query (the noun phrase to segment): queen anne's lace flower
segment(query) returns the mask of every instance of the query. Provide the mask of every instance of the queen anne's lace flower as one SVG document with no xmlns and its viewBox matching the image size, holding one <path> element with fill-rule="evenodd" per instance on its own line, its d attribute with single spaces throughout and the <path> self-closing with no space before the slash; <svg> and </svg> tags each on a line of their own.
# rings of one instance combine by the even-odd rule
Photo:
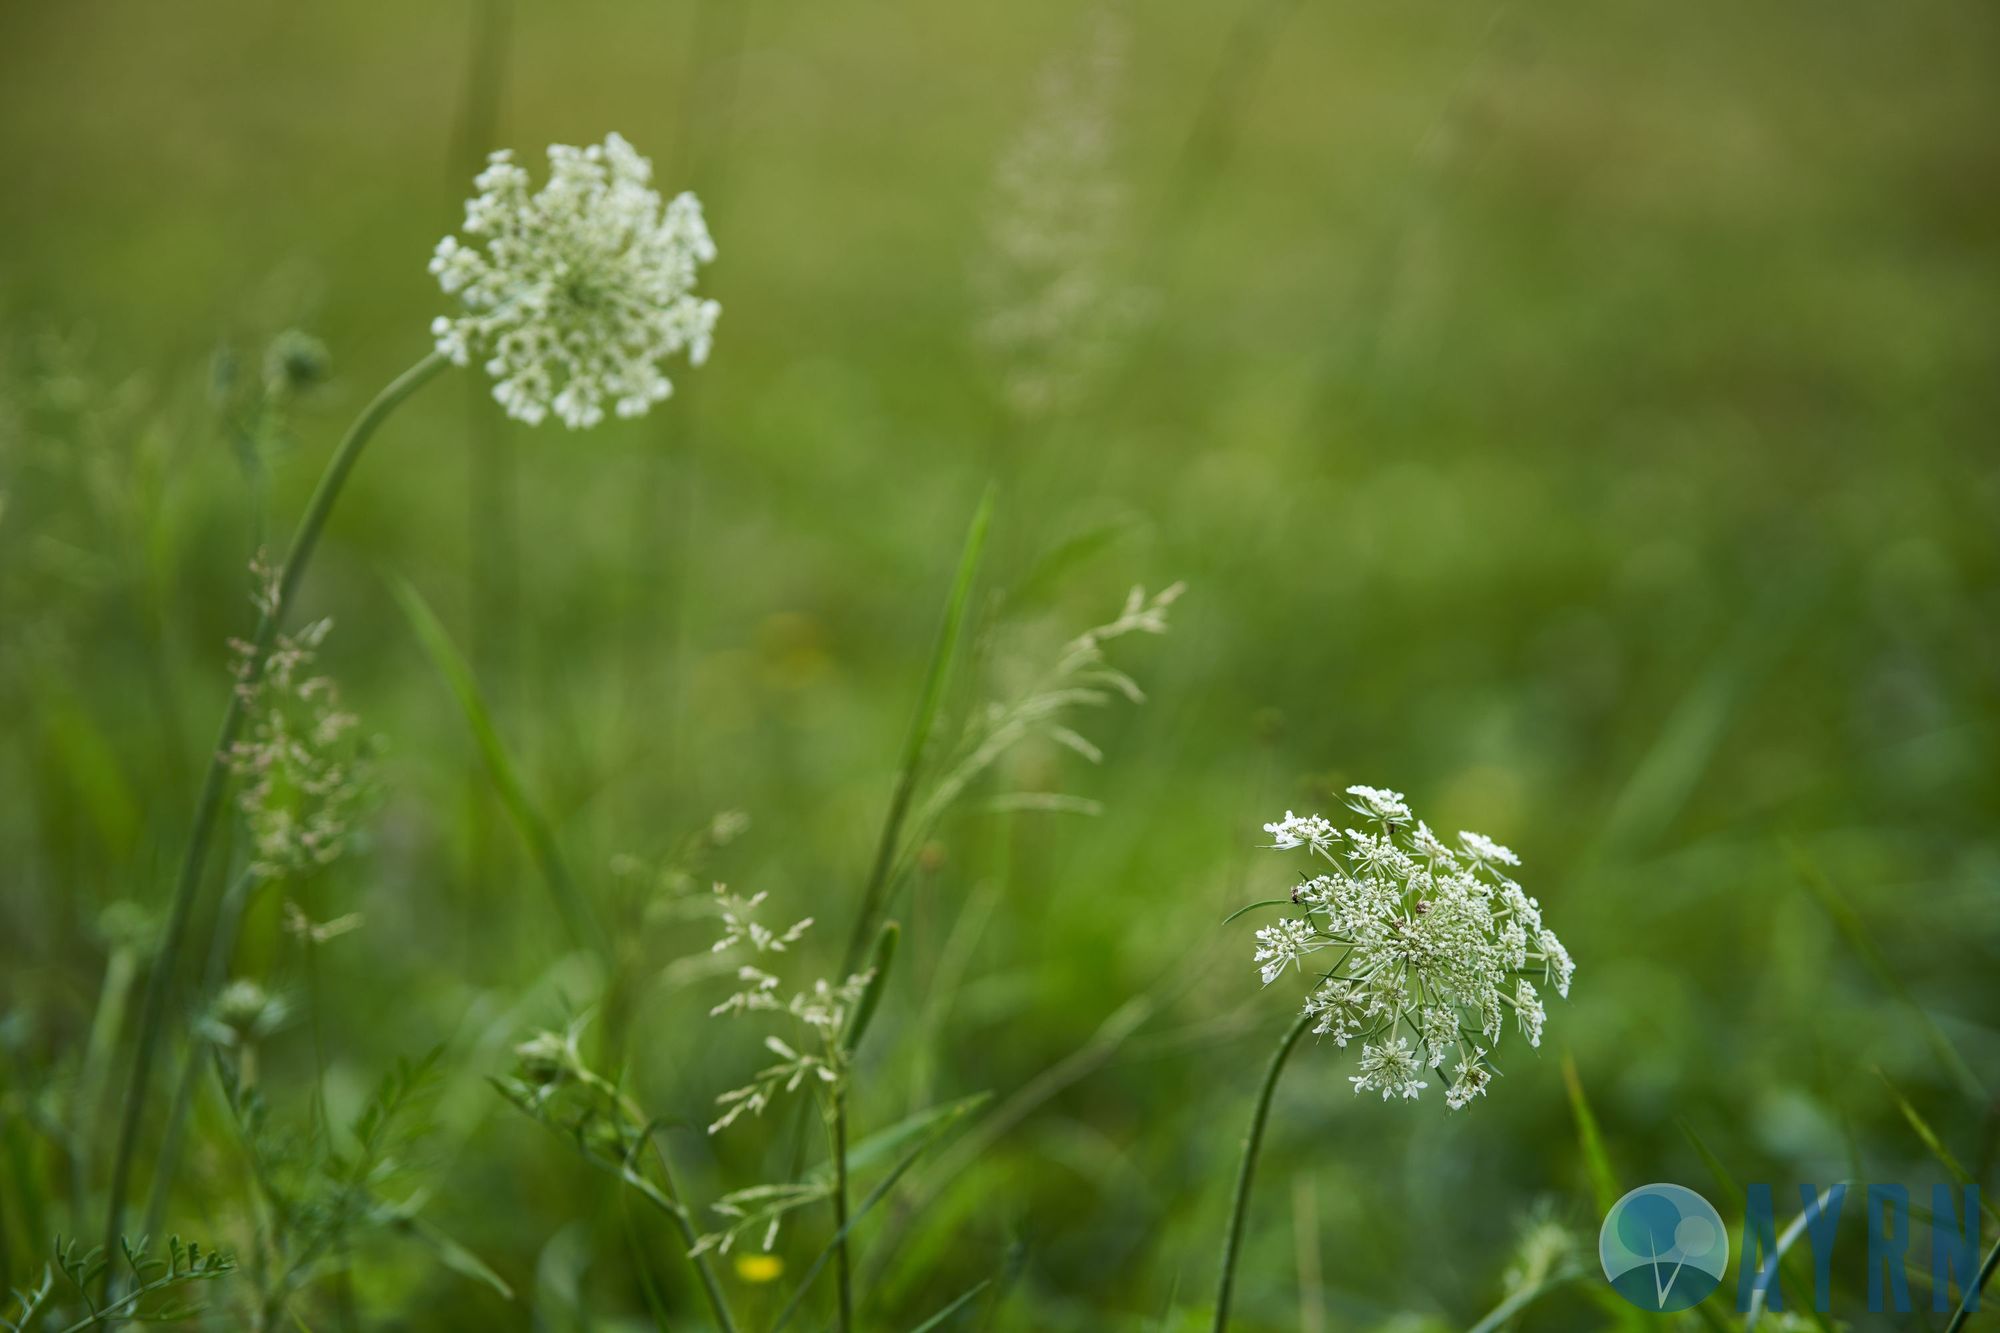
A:
<svg viewBox="0 0 2000 1333">
<path fill-rule="evenodd" d="M 1305 846 L 1316 852 L 1325 852 L 1339 833 L 1328 820 L 1318 816 L 1300 817 L 1287 810 L 1284 820 L 1264 824 L 1264 831 L 1271 834 L 1274 840 L 1272 846 L 1278 849 L 1287 849 Z"/>
<path fill-rule="evenodd" d="M 1445 1093 L 1449 1109 L 1461 1109 L 1475 1097 L 1484 1095 L 1492 1075 L 1482 1062 L 1484 1051 L 1475 1047 L 1469 1054 L 1461 1058 L 1453 1081 Z"/>
<path fill-rule="evenodd" d="M 651 163 L 614 132 L 601 145 L 549 147 L 550 180 L 531 194 L 529 173 L 505 151 L 495 152 L 475 181 L 479 193 L 467 202 L 463 232 L 470 242 L 449 235 L 439 242 L 429 267 L 446 293 L 458 297 L 463 313 L 432 322 L 437 351 L 462 366 L 478 355 L 495 381 L 494 395 L 511 417 L 536 425 L 551 411 L 572 429 L 600 423 L 608 400 L 621 417 L 639 417 L 672 390 L 658 363 L 685 349 L 694 366 L 706 361 L 719 305 L 694 295 L 698 266 L 716 257 L 698 199 L 685 192 L 666 204 L 651 183 Z"/>
<path fill-rule="evenodd" d="M 1316 1033 L 1344 1047 L 1353 1039 L 1363 1043 L 1354 1088 L 1412 1100 L 1430 1085 L 1422 1073 L 1455 1064 L 1445 1090 L 1447 1107 L 1458 1110 L 1485 1093 L 1495 1073 L 1488 1059 L 1504 1032 L 1509 1009 L 1530 1046 L 1539 1046 L 1547 1015 L 1534 981 L 1542 981 L 1567 998 L 1575 964 L 1557 936 L 1543 924 L 1540 905 L 1498 867 L 1520 864 L 1514 853 L 1480 834 L 1462 833 L 1462 853 L 1444 845 L 1395 791 L 1356 786 L 1346 790 L 1369 827 L 1338 830 L 1319 816 L 1294 814 L 1264 826 L 1278 850 L 1307 848 L 1330 862 L 1333 871 L 1308 878 L 1291 892 L 1304 918 L 1284 918 L 1257 931 L 1254 962 L 1267 986 L 1296 965 L 1311 983 L 1303 1008 Z M 1334 960 L 1323 967 L 1307 956 Z"/>
<path fill-rule="evenodd" d="M 1520 859 L 1512 850 L 1479 833 L 1461 830 L 1459 836 L 1465 851 L 1476 860 L 1491 864 L 1505 864 L 1509 866 L 1520 866 Z"/>
<path fill-rule="evenodd" d="M 1259 946 L 1254 959 L 1261 964 L 1261 974 L 1266 985 L 1272 983 L 1287 967 L 1296 965 L 1303 956 L 1319 947 L 1320 943 L 1310 923 L 1305 920 L 1280 919 L 1275 925 L 1258 929 L 1256 936 Z"/>
<path fill-rule="evenodd" d="M 1361 785 L 1346 788 L 1346 794 L 1355 798 L 1352 807 L 1358 812 L 1386 822 L 1409 823 L 1413 817 L 1402 793 Z"/>
<path fill-rule="evenodd" d="M 1365 1044 L 1358 1066 L 1362 1073 L 1349 1079 L 1358 1093 L 1379 1089 L 1384 1100 L 1397 1096 L 1415 1100 L 1428 1085 L 1421 1077 L 1421 1068 L 1416 1053 L 1412 1051 L 1406 1039 L 1400 1037 L 1381 1045 Z"/>
</svg>

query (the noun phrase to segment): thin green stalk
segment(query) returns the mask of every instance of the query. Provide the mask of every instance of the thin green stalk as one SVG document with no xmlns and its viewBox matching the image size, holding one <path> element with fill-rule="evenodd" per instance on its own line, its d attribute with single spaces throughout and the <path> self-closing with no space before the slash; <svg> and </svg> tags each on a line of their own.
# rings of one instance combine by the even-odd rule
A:
<svg viewBox="0 0 2000 1333">
<path fill-rule="evenodd" d="M 463 384 L 467 477 L 465 492 L 469 559 L 467 564 L 470 656 L 480 674 L 504 698 L 505 677 L 515 658 L 520 549 L 516 496 L 517 471 L 514 442 L 483 378 L 467 377 Z M 471 0 L 463 94 L 451 139 L 447 230 L 456 230 L 462 215 L 465 182 L 482 169 L 489 151 L 496 147 L 512 32 L 513 0 Z M 499 860 L 484 782 L 476 767 L 468 767 L 464 792 L 470 840 L 463 907 L 468 925 L 461 933 L 464 960 L 482 933 L 473 929 L 488 904 L 484 891 L 494 879 Z"/>
<path fill-rule="evenodd" d="M 1977 1307 L 1979 1296 L 2000 1266 L 2000 1241 L 1996 1241 L 1995 1245 L 1989 1250 L 1971 1287 L 1963 1295 L 1959 1306 L 1943 1333 L 1960 1333 L 1970 1315 Z"/>
<path fill-rule="evenodd" d="M 606 964 L 607 976 L 616 979 L 615 952 L 611 938 L 567 868 L 551 822 L 536 805 L 499 733 L 473 672 L 422 595 L 406 579 L 392 578 L 391 589 L 425 652 L 457 700 L 507 812 L 533 856 L 557 908 L 575 942 L 594 951 Z"/>
<path fill-rule="evenodd" d="M 692 1252 L 698 1239 L 686 1208 L 681 1199 L 664 1146 L 660 1143 L 656 1130 L 648 1128 L 647 1138 L 659 1167 L 665 1196 L 673 1206 L 667 1211 L 680 1232 L 687 1251 Z M 691 1255 L 691 1259 L 722 1333 L 735 1333 L 736 1328 L 724 1294 L 706 1253 Z"/>
<path fill-rule="evenodd" d="M 178 1076 L 161 1147 L 156 1161 L 150 1196 L 144 1216 L 143 1234 L 160 1235 L 189 1113 L 204 1053 L 199 1042 L 190 1043 Z M 209 951 L 196 1004 L 205 1006 L 220 992 L 235 949 L 242 917 L 252 891 L 263 881 L 257 873 L 246 870 L 234 877 L 222 898 L 210 936 Z"/>
<path fill-rule="evenodd" d="M 234 687 L 196 799 L 192 828 L 177 880 L 164 935 L 147 982 L 131 1075 L 128 1082 L 107 1205 L 104 1246 L 107 1254 L 117 1251 L 150 1079 L 162 1033 L 167 1001 L 228 780 L 227 756 L 244 722 L 246 689 Z M 253 688 L 330 514 L 365 446 L 394 409 L 450 363 L 434 350 L 390 383 L 362 411 L 336 449 L 307 506 L 279 574 L 275 595 L 258 621 L 240 685 Z"/>
<path fill-rule="evenodd" d="M 835 1259 L 839 1317 L 838 1326 L 842 1333 L 849 1333 L 852 1328 L 852 1301 L 850 1261 L 847 1234 L 849 1229 L 846 1109 L 844 1090 L 836 1090 L 833 1096 L 832 1132 L 835 1181 L 833 1200 L 836 1228 Z"/>
<path fill-rule="evenodd" d="M 321 940 L 315 935 L 313 919 L 308 915 L 299 934 L 306 980 L 314 1079 L 314 1109 L 329 1158 L 337 1149 L 335 1138 L 336 1130 L 330 1113 L 326 1090 L 326 1060 L 323 1017 L 323 1000 L 318 953 Z M 337 1259 L 335 1281 L 335 1306 L 340 1328 L 346 1333 L 350 1333 L 356 1323 L 351 1270 L 346 1262 L 347 1244 L 344 1230 L 333 1242 Z M 313 901 L 307 894 L 309 886 L 301 886 L 301 897 L 306 897 L 305 912 L 313 911 Z"/>
<path fill-rule="evenodd" d="M 931 656 L 922 693 L 906 742 L 895 788 L 842 967 L 843 974 L 854 972 L 874 935 L 889 892 L 903 827 L 915 794 L 924 752 L 942 708 L 945 688 L 963 630 L 974 581 L 987 536 L 995 496 L 991 487 L 985 492 L 968 531 L 946 609 Z"/>
<path fill-rule="evenodd" d="M 1224 1333 L 1227 1327 L 1236 1264 L 1240 1249 L 1257 1158 L 1275 1088 L 1286 1061 L 1311 1022 L 1311 1013 L 1301 1012 L 1274 1051 L 1258 1094 L 1236 1182 L 1232 1208 L 1221 1256 L 1218 1290 L 1213 1328 L 1214 1333 Z"/>
<path fill-rule="evenodd" d="M 85 1050 L 76 1105 L 80 1116 L 89 1116 L 88 1122 L 78 1121 L 77 1155 L 87 1176 L 92 1143 L 104 1124 L 103 1093 L 109 1079 L 132 988 L 141 962 L 141 951 L 132 943 L 118 943 L 110 952 Z"/>
</svg>

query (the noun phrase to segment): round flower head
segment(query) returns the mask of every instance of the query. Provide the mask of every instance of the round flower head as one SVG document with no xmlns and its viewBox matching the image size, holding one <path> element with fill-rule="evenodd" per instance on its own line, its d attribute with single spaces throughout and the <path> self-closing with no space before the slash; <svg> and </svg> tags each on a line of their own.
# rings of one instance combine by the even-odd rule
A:
<svg viewBox="0 0 2000 1333">
<path fill-rule="evenodd" d="M 1306 981 L 1305 1013 L 1316 1021 L 1311 1030 L 1341 1046 L 1361 1042 L 1355 1091 L 1378 1091 L 1383 1098 L 1417 1099 L 1429 1086 L 1444 1086 L 1447 1106 L 1456 1111 L 1486 1092 L 1494 1073 L 1489 1058 L 1504 1034 L 1509 1016 L 1530 1046 L 1540 1046 L 1547 1015 L 1538 982 L 1567 997 L 1575 963 L 1544 920 L 1538 903 L 1500 869 L 1520 864 L 1513 852 L 1479 833 L 1460 834 L 1461 851 L 1448 847 L 1410 809 L 1401 793 L 1356 785 L 1345 792 L 1367 827 L 1336 830 L 1321 817 L 1292 814 L 1265 827 L 1276 850 L 1308 849 L 1316 869 L 1292 890 L 1291 901 L 1305 914 L 1257 930 L 1254 961 L 1266 986 L 1295 969 Z"/>
<path fill-rule="evenodd" d="M 505 151 L 495 152 L 475 181 L 479 193 L 467 201 L 463 240 L 451 235 L 440 241 L 429 266 L 445 293 L 457 297 L 462 313 L 433 320 L 437 351 L 462 366 L 478 355 L 495 381 L 494 396 L 512 418 L 536 425 L 551 411 L 570 428 L 587 428 L 603 420 L 607 400 L 621 417 L 639 417 L 672 391 L 659 363 L 684 349 L 695 366 L 707 358 L 719 305 L 694 295 L 698 266 L 716 257 L 697 198 L 685 192 L 666 204 L 651 183 L 651 163 L 615 132 L 602 145 L 549 147 L 549 181 L 531 194 L 529 174 Z"/>
</svg>

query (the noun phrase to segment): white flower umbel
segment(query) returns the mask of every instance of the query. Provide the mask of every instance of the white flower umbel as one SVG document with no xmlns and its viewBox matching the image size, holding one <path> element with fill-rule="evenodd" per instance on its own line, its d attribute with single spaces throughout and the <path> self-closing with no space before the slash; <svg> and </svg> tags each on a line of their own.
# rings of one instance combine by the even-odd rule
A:
<svg viewBox="0 0 2000 1333">
<path fill-rule="evenodd" d="M 1338 831 L 1328 820 L 1318 816 L 1299 816 L 1288 810 L 1283 820 L 1265 824 L 1264 831 L 1273 835 L 1272 847 L 1283 850 L 1305 846 L 1318 853 L 1325 853 L 1338 836 Z"/>
<path fill-rule="evenodd" d="M 1259 963 L 1264 984 L 1270 985 L 1289 967 L 1300 965 L 1300 959 L 1322 945 L 1310 923 L 1305 920 L 1280 919 L 1275 925 L 1259 929 L 1256 933 L 1258 947 L 1254 960 Z"/>
<path fill-rule="evenodd" d="M 1412 1051 L 1406 1038 L 1398 1037 L 1382 1045 L 1364 1044 L 1358 1067 L 1362 1073 L 1349 1079 L 1358 1094 L 1365 1091 L 1380 1091 L 1384 1101 L 1396 1096 L 1415 1100 L 1428 1085 L 1421 1077 L 1421 1067 L 1417 1053 Z"/>
<path fill-rule="evenodd" d="M 1460 850 L 1446 846 L 1412 811 L 1401 793 L 1357 784 L 1344 792 L 1366 826 L 1339 830 L 1317 815 L 1287 814 L 1264 827 L 1277 850 L 1307 849 L 1333 867 L 1294 887 L 1290 900 L 1304 913 L 1258 929 L 1253 961 L 1267 986 L 1296 966 L 1309 984 L 1302 1015 L 1316 1035 L 1363 1043 L 1357 1090 L 1413 1099 L 1428 1085 L 1420 1071 L 1454 1069 L 1445 1100 L 1455 1110 L 1484 1094 L 1493 1072 L 1487 1060 L 1503 1034 L 1509 1009 L 1529 1046 L 1539 1046 L 1547 1017 L 1537 982 L 1566 997 L 1575 969 L 1571 955 L 1542 919 L 1541 906 L 1501 869 L 1520 864 L 1514 852 L 1478 833 L 1460 833 Z"/>
<path fill-rule="evenodd" d="M 1447 1109 L 1459 1110 L 1486 1093 L 1495 1072 L 1487 1060 L 1503 1035 L 1509 1006 L 1532 1047 L 1540 1044 L 1546 1014 L 1529 976 L 1536 972 L 1566 997 L 1575 963 L 1543 919 L 1538 903 L 1498 867 L 1519 864 L 1512 852 L 1480 834 L 1461 833 L 1462 852 L 1448 847 L 1411 810 L 1401 792 L 1358 785 L 1346 788 L 1349 805 L 1368 827 L 1337 830 L 1323 817 L 1292 813 L 1263 827 L 1278 852 L 1306 849 L 1329 864 L 1331 873 L 1308 873 L 1288 895 L 1256 906 L 1292 905 L 1304 913 L 1258 929 L 1253 960 L 1267 986 L 1296 965 L 1308 988 L 1302 1008 L 1272 1054 L 1256 1098 L 1223 1241 L 1213 1329 L 1226 1330 L 1256 1163 L 1276 1085 L 1291 1053 L 1309 1030 L 1343 1048 L 1359 1039 L 1358 1073 L 1348 1078 L 1357 1093 L 1379 1092 L 1384 1099 L 1418 1100 L 1431 1085 L 1425 1069 L 1438 1071 Z M 1443 1069 L 1455 1054 L 1457 1063 L 1447 1080 Z"/>
<path fill-rule="evenodd" d="M 494 395 L 509 415 L 532 426 L 552 412 L 570 428 L 587 428 L 603 420 L 607 402 L 622 417 L 638 417 L 672 391 L 659 363 L 684 350 L 694 366 L 706 360 L 720 306 L 695 294 L 698 267 L 716 257 L 698 199 L 685 192 L 667 203 L 652 185 L 651 163 L 614 132 L 601 145 L 549 147 L 549 181 L 532 193 L 530 175 L 505 151 L 495 152 L 475 181 L 478 193 L 466 203 L 463 235 L 441 239 L 429 266 L 445 293 L 458 298 L 460 314 L 438 317 L 431 327 L 438 351 L 459 366 L 479 357 L 495 382 Z"/>
</svg>

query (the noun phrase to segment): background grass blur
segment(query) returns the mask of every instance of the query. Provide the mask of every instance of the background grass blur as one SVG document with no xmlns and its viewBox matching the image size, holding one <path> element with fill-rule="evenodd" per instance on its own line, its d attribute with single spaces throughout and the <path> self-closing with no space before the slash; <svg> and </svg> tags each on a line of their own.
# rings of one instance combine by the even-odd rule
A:
<svg viewBox="0 0 2000 1333">
<path fill-rule="evenodd" d="M 2000 12 L 1988 4 L 1135 4 L 1113 113 L 1125 209 L 1113 265 L 1147 314 L 1072 410 L 1012 425 L 975 339 L 995 161 L 1035 108 L 1038 71 L 1087 39 L 1073 6 L 583 0 L 559 6 L 74 3 L 0 8 L 0 1115 L 67 1221 L 65 1165 L 23 1127 L 40 1097 L 106 1125 L 119 1080 L 74 1104 L 104 964 L 107 905 L 163 907 L 246 603 L 248 553 L 287 531 L 339 429 L 377 386 L 424 352 L 440 300 L 423 264 L 465 194 L 467 90 L 481 18 L 493 22 L 493 142 L 523 153 L 619 130 L 705 203 L 722 255 L 702 281 L 724 307 L 714 359 L 653 417 L 581 434 L 503 424 L 469 373 L 433 385 L 378 440 L 330 528 L 302 610 L 336 618 L 323 660 L 385 751 L 369 844 L 318 892 L 367 921 L 324 953 L 334 1100 L 350 1105 L 391 1059 L 449 1041 L 446 1139 L 428 1212 L 520 1290 L 516 1305 L 406 1252 L 372 1255 L 357 1279 L 367 1316 L 393 1328 L 572 1327 L 567 1291 L 605 1318 L 643 1311 L 610 1191 L 482 1085 L 521 1028 L 556 1019 L 567 978 L 555 918 L 448 696 L 387 591 L 407 576 L 471 653 L 504 734 L 592 894 L 617 900 L 616 855 L 656 856 L 723 808 L 754 818 L 715 872 L 821 921 L 828 969 L 858 895 L 963 528 L 989 478 L 1000 482 L 983 606 L 1080 534 L 1114 537 L 988 634 L 957 698 L 973 704 L 1143 583 L 1189 582 L 1171 635 L 1120 655 L 1152 697 L 1090 720 L 1102 767 L 1049 748 L 1015 755 L 1005 784 L 1101 800 L 1102 816 L 950 820 L 902 908 L 909 931 L 855 1104 L 876 1127 L 931 1099 L 1016 1091 L 1065 1059 L 1076 1078 L 989 1144 L 883 1262 L 876 1322 L 904 1328 L 997 1270 L 995 1328 L 1136 1328 L 1205 1300 L 1248 1096 L 1287 1001 L 1259 994 L 1237 905 L 1280 890 L 1289 869 L 1252 856 L 1261 822 L 1355 780 L 1397 787 L 1439 828 L 1479 827 L 1510 843 L 1580 970 L 1540 1052 L 1516 1051 L 1495 1094 L 1465 1114 L 1355 1099 L 1348 1053 L 1305 1050 L 1281 1087 L 1237 1303 L 1241 1327 L 1464 1327 L 1497 1301 L 1518 1228 L 1538 1202 L 1593 1241 L 1599 1216 L 1561 1075 L 1569 1051 L 1622 1186 L 1675 1179 L 1724 1200 L 1682 1122 L 1741 1180 L 1799 1181 L 1943 1179 L 1889 1086 L 1991 1187 L 2000 1029 L 2000 450 Z M 692 1198 L 781 1173 L 789 1136 L 705 1139 L 710 1099 L 758 1063 L 753 1041 L 704 1017 L 715 986 L 648 985 L 634 1085 L 666 1117 Z M 260 496 L 211 403 L 212 359 L 296 325 L 327 340 L 335 378 L 297 413 Z M 172 1210 L 176 1230 L 228 1240 L 241 1214 L 197 1153 Z M 292 963 L 272 919 L 251 925 L 237 969 L 284 983 Z M 1613 1317 L 1583 1286 L 1537 1305 L 1527 1327 L 1591 1327 Z M 11 1280 L 40 1252 L 17 1191 L 0 1190 Z M 707 938 L 670 924 L 643 937 L 649 977 Z M 1871 967 L 1800 874 L 1822 874 L 1893 981 Z M 1866 1329 L 1856 1208 L 1839 1312 Z M 661 1229 L 657 1273 L 691 1320 L 693 1292 Z M 780 1248 L 795 1270 L 819 1249 L 812 1222 Z M 1956 1073 L 1898 985 L 1967 1063 Z M 310 1069 L 299 1034 L 273 1059 Z"/>
</svg>

